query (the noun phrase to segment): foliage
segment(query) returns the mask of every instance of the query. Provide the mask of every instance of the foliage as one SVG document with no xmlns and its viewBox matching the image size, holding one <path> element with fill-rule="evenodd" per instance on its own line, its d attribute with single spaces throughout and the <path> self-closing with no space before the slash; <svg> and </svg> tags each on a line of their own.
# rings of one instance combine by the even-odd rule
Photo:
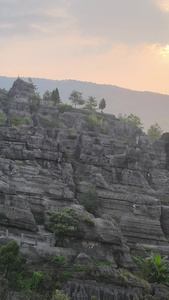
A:
<svg viewBox="0 0 169 300">
<path fill-rule="evenodd" d="M 7 118 L 5 114 L 1 113 L 0 114 L 0 123 L 4 123 L 5 122 Z"/>
<path fill-rule="evenodd" d="M 95 260 L 95 263 L 99 266 L 110 266 L 111 264 L 111 262 L 107 260 Z"/>
<path fill-rule="evenodd" d="M 18 116 L 12 116 L 11 119 L 11 121 L 14 126 L 25 125 L 29 125 L 30 124 L 30 120 L 28 116 L 27 118 L 26 115 L 23 119 Z"/>
<path fill-rule="evenodd" d="M 82 196 L 80 200 L 80 202 L 85 208 L 89 213 L 95 214 L 95 211 L 96 213 L 98 203 L 96 190 L 95 189 L 92 185 L 88 185 L 88 186 L 85 192 Z"/>
<path fill-rule="evenodd" d="M 43 100 L 46 101 L 52 101 L 52 92 L 51 92 L 48 90 L 47 89 L 43 95 Z"/>
<path fill-rule="evenodd" d="M 30 269 L 23 271 L 18 273 L 18 276 L 16 284 L 17 288 L 23 292 L 27 292 L 25 293 L 39 296 L 37 295 L 47 295 L 51 294 L 54 286 L 52 281 L 52 277 L 50 272 L 44 271 L 36 270 L 38 271 L 28 270 Z M 42 299 L 46 299 L 46 297 L 44 298 L 39 298 Z"/>
<path fill-rule="evenodd" d="M 29 103 L 39 106 L 42 101 L 42 100 L 39 93 L 35 93 L 30 95 L 29 96 Z"/>
<path fill-rule="evenodd" d="M 66 104 L 61 103 L 63 104 L 59 104 L 58 103 L 57 108 L 60 113 L 68 112 L 66 111 L 72 111 L 73 109 L 74 108 L 70 105 Z"/>
<path fill-rule="evenodd" d="M 68 234 L 68 233 L 77 231 L 77 226 L 78 222 L 77 217 L 77 213 L 74 208 L 69 207 L 65 207 L 60 211 L 48 211 L 46 212 L 50 217 L 49 221 L 45 223 L 46 228 L 52 232 L 59 236 Z"/>
<path fill-rule="evenodd" d="M 151 137 L 156 140 L 160 138 L 163 132 L 162 128 L 160 127 L 158 123 L 153 124 L 155 125 L 151 125 L 147 132 L 147 134 L 150 138 Z"/>
<path fill-rule="evenodd" d="M 96 226 L 95 225 L 95 223 L 92 218 L 88 215 L 86 216 L 85 216 L 84 220 L 86 224 L 87 224 L 92 227 Z"/>
<path fill-rule="evenodd" d="M 85 120 L 88 122 L 88 126 L 89 130 L 94 131 L 94 129 L 96 125 L 100 126 L 100 129 L 101 127 L 103 133 L 106 133 L 107 128 L 106 127 L 106 126 L 103 121 L 103 120 L 98 117 L 97 116 L 97 115 L 93 113 L 93 114 L 85 116 Z"/>
<path fill-rule="evenodd" d="M 5 275 L 7 279 L 8 275 L 9 271 L 13 271 L 18 269 L 20 265 L 19 248 L 19 246 L 17 242 L 13 240 L 14 241 L 12 241 L 6 245 L 1 247 L 0 250 L 0 269 Z"/>
<path fill-rule="evenodd" d="M 52 91 L 52 101 L 54 102 L 54 106 L 56 106 L 56 105 L 61 103 L 61 101 L 58 89 L 57 87 L 56 89 Z"/>
<path fill-rule="evenodd" d="M 70 300 L 70 298 L 65 294 L 61 291 L 57 289 L 56 291 L 55 289 L 55 294 L 54 292 L 53 296 L 51 300 Z"/>
<path fill-rule="evenodd" d="M 141 270 L 141 275 L 150 282 L 153 283 L 153 282 L 167 284 L 165 285 L 169 285 L 169 265 L 167 261 L 167 257 L 168 258 L 166 255 L 163 259 L 160 254 L 154 254 L 152 251 L 148 258 L 143 258 L 133 257 L 134 261 L 140 266 Z"/>
<path fill-rule="evenodd" d="M 61 271 L 59 277 L 60 282 L 63 283 L 70 279 L 73 275 L 74 274 L 77 272 L 88 272 L 89 275 L 89 268 L 91 273 L 91 266 L 88 265 L 86 266 L 79 264 L 74 264 L 74 265 L 70 267 L 65 270 Z"/>
<path fill-rule="evenodd" d="M 45 127 L 55 128 L 58 127 L 56 128 L 60 127 L 60 123 L 58 119 L 54 119 L 54 118 L 51 120 L 49 120 L 40 116 L 39 119 L 41 123 L 41 125 Z"/>
<path fill-rule="evenodd" d="M 8 91 L 7 90 L 3 88 L 4 89 L 0 88 L 0 100 L 8 100 L 9 99 L 8 96 Z"/>
<path fill-rule="evenodd" d="M 127 116 L 125 113 L 125 115 L 119 114 L 118 117 L 119 118 L 121 122 L 126 123 L 128 125 L 132 126 L 136 126 L 140 128 L 141 129 L 143 129 L 143 124 L 138 116 L 131 113 L 131 114 Z"/>
<path fill-rule="evenodd" d="M 65 256 L 63 255 L 56 255 L 52 260 L 52 262 L 59 266 L 62 266 L 66 264 L 67 262 L 67 260 Z"/>
<path fill-rule="evenodd" d="M 91 96 L 90 96 L 86 102 L 86 103 L 84 108 L 92 111 L 95 111 L 97 106 L 97 100 L 96 102 L 95 97 Z"/>
<path fill-rule="evenodd" d="M 71 100 L 72 105 L 76 106 L 75 107 L 75 109 L 77 105 L 82 105 L 86 102 L 85 101 L 82 96 L 82 93 L 76 90 L 73 90 L 69 97 L 70 102 Z"/>
<path fill-rule="evenodd" d="M 101 100 L 99 104 L 99 109 L 101 109 L 101 112 L 106 106 L 106 102 L 104 98 L 102 99 Z"/>
</svg>

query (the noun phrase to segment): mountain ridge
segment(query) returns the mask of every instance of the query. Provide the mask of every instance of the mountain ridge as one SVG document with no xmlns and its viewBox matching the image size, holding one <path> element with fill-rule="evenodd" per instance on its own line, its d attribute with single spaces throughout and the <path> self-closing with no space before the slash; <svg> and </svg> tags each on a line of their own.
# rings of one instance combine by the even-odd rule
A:
<svg viewBox="0 0 169 300">
<path fill-rule="evenodd" d="M 137 91 L 121 87 L 115 85 L 105 84 L 100 84 L 84 81 L 79 81 L 70 79 L 62 80 L 58 80 L 38 78 L 32 78 L 33 82 L 37 86 L 39 94 L 42 96 L 46 90 L 51 91 L 57 87 L 59 91 L 63 103 L 69 103 L 69 96 L 73 89 L 83 92 L 83 96 L 86 100 L 90 96 L 94 96 L 99 103 L 102 98 L 105 98 L 106 104 L 105 112 L 113 114 L 117 116 L 120 113 L 129 115 L 128 114 L 132 113 L 138 115 L 143 123 L 145 132 L 152 124 L 158 123 L 164 131 L 169 131 L 169 121 L 168 117 L 169 101 L 169 95 L 147 91 Z M 10 89 L 16 77 L 10 77 L 0 76 L 0 88 Z M 25 80 L 27 77 L 20 77 Z"/>
</svg>

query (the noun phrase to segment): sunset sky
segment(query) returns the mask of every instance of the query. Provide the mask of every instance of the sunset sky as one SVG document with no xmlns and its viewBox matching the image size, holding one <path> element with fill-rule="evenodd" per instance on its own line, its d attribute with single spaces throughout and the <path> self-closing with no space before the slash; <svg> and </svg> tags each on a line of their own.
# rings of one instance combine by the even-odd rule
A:
<svg viewBox="0 0 169 300">
<path fill-rule="evenodd" d="M 169 0 L 47 0 L 0 0 L 0 75 L 12 77 L 35 77 L 62 80 L 63 79 L 73 79 L 98 83 L 115 85 L 126 88 L 142 91 L 153 91 L 169 95 Z"/>
</svg>

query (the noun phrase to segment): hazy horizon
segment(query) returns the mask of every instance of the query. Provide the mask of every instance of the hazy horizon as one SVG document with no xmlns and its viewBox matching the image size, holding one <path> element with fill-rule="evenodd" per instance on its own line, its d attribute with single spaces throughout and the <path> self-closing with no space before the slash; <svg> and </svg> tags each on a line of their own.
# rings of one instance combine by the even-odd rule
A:
<svg viewBox="0 0 169 300">
<path fill-rule="evenodd" d="M 44 78 L 54 80 L 74 80 L 99 84 L 113 85 L 132 90 L 139 91 L 148 91 L 163 94 L 169 94 L 169 86 L 167 80 L 169 69 L 169 42 L 168 38 L 169 26 L 169 5 L 168 0 L 105 0 L 104 2 L 100 0 L 56 0 L 58 1 L 51 0 L 47 1 L 43 0 L 30 1 L 24 2 L 20 0 L 0 0 L 1 7 L 0 16 L 0 40 L 1 44 L 0 55 L 1 72 L 2 76 L 13 77 L 21 77 Z"/>
</svg>

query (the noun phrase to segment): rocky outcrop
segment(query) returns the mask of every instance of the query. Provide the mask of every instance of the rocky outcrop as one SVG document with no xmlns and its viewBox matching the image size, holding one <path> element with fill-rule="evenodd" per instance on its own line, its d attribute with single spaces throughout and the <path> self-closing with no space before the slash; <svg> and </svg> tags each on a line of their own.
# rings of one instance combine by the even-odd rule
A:
<svg viewBox="0 0 169 300">
<path fill-rule="evenodd" d="M 91 131 L 86 116 L 91 113 L 81 110 L 61 113 L 55 108 L 40 106 L 37 114 L 32 114 L 31 108 L 29 104 L 11 101 L 6 105 L 1 104 L 1 111 L 7 114 L 8 118 L 5 124 L 1 123 L 0 138 L 0 172 L 1 211 L 6 217 L 0 221 L 5 225 L 9 225 L 36 231 L 37 226 L 35 221 L 39 218 L 44 219 L 44 212 L 48 209 L 58 209 L 64 206 L 71 206 L 78 203 L 85 192 L 86 186 L 92 184 L 96 189 L 98 197 L 98 207 L 94 217 L 100 218 L 99 226 L 96 219 L 96 228 L 103 227 L 101 233 L 97 234 L 101 238 L 104 234 L 104 243 L 110 243 L 106 239 L 106 230 L 101 223 L 105 222 L 105 228 L 110 228 L 109 223 L 113 219 L 118 229 L 118 236 L 120 230 L 128 245 L 136 244 L 159 245 L 169 245 L 166 239 L 168 235 L 167 210 L 160 202 L 167 203 L 168 199 L 169 187 L 167 143 L 166 137 L 153 143 L 138 127 L 131 127 L 121 122 L 112 115 L 97 114 L 98 119 L 102 119 L 102 125 L 94 125 Z M 10 116 L 15 114 L 20 116 L 28 116 L 31 120 L 30 125 L 21 125 L 15 128 L 10 122 Z M 84 239 L 93 240 L 92 230 L 84 234 Z"/>
<path fill-rule="evenodd" d="M 28 83 L 18 77 L 16 81 L 15 80 L 12 86 L 12 87 L 9 92 L 9 98 L 16 101 L 23 102 L 27 102 L 30 95 L 35 94 L 35 88 L 32 82 Z"/>
<path fill-rule="evenodd" d="M 7 102 L 0 102 L 0 111 L 7 117 L 0 124 L 0 220 L 1 228 L 0 232 L 4 235 L 5 229 L 12 230 L 13 238 L 18 231 L 28 233 L 34 240 L 38 241 L 38 245 L 29 241 L 26 246 L 22 246 L 22 256 L 29 262 L 45 260 L 48 256 L 52 256 L 62 253 L 70 260 L 92 263 L 95 259 L 110 261 L 114 272 L 121 267 L 132 269 L 135 267 L 131 258 L 130 254 L 133 249 L 137 255 L 145 255 L 147 249 L 166 255 L 169 249 L 167 238 L 169 237 L 168 220 L 169 208 L 169 156 L 168 152 L 169 134 L 165 133 L 159 141 L 150 140 L 138 127 L 132 127 L 120 122 L 115 116 L 101 113 L 96 114 L 98 122 L 89 120 L 90 112 L 78 109 L 62 112 L 57 108 L 35 103 L 25 103 L 22 99 L 32 93 L 31 86 L 18 78 L 9 93 L 11 100 Z M 74 207 L 78 214 L 78 232 L 69 233 L 62 240 L 62 246 L 56 238 L 54 244 L 47 246 L 40 231 L 39 223 L 43 224 L 47 219 L 46 210 L 60 210 L 66 206 Z M 85 277 L 85 283 L 76 280 L 69 281 L 64 290 L 75 299 L 89 299 L 93 294 L 100 299 L 135 299 L 135 289 L 142 292 L 142 287 L 133 285 L 133 291 L 118 287 L 116 283 L 105 283 L 104 287 L 97 284 L 96 273 L 89 283 Z M 87 197 L 86 192 L 89 186 L 93 186 L 97 194 L 97 207 L 92 214 L 87 211 L 82 204 L 82 199 Z M 13 125 L 12 119 L 15 115 L 21 119 L 27 116 L 28 124 Z M 91 222 L 85 222 L 86 216 Z"/>
</svg>

